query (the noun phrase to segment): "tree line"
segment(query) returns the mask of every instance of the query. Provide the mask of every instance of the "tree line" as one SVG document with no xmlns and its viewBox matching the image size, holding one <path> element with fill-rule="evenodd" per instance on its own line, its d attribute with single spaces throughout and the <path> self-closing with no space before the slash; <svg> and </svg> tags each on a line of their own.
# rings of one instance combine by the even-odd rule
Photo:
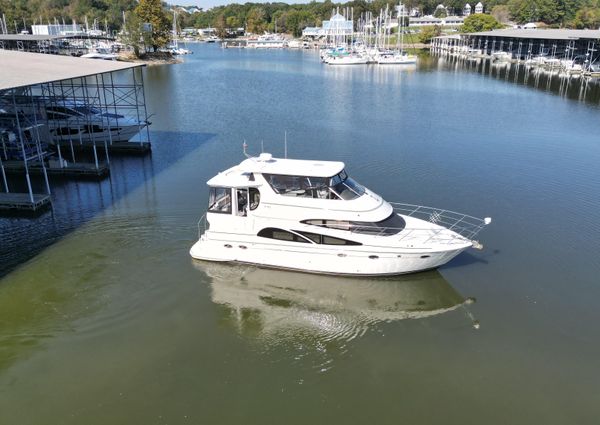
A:
<svg viewBox="0 0 600 425">
<path fill-rule="evenodd" d="M 321 2 L 313 1 L 306 4 L 289 4 L 280 2 L 232 4 L 216 7 L 193 14 L 179 13 L 178 18 L 178 26 L 200 28 L 213 27 L 223 35 L 227 35 L 227 30 L 242 27 L 251 32 L 275 31 L 288 33 L 298 36 L 306 26 L 320 26 L 322 21 L 330 18 L 333 10 L 339 7 L 340 9 L 353 8 L 354 19 L 358 20 L 363 12 L 369 11 L 377 15 L 382 8 L 397 6 L 397 0 L 355 0 L 343 3 L 335 3 L 330 0 Z M 133 12 L 139 5 L 138 0 L 0 0 L 0 16 L 4 13 L 9 30 L 20 30 L 35 23 L 74 22 L 83 23 L 86 16 L 90 26 L 95 20 L 103 30 L 105 27 L 111 31 L 121 30 L 123 12 Z M 509 20 L 521 24 L 528 22 L 542 22 L 552 27 L 573 28 L 591 28 L 596 29 L 600 27 L 600 0 L 487 0 L 483 1 L 486 12 L 502 22 Z M 424 14 L 434 14 L 439 3 L 443 3 L 451 14 L 461 14 L 467 0 L 405 0 L 404 5 L 411 10 L 415 6 Z M 168 9 L 167 3 L 161 3 L 164 10 Z M 472 9 L 478 0 L 472 0 Z M 171 16 L 167 13 L 166 19 L 171 20 Z"/>
</svg>

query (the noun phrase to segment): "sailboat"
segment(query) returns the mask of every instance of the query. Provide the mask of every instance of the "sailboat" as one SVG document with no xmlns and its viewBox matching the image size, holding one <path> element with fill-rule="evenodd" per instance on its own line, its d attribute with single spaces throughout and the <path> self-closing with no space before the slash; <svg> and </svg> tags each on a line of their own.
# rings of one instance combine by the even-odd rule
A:
<svg viewBox="0 0 600 425">
<path fill-rule="evenodd" d="M 398 35 L 396 39 L 396 50 L 381 50 L 377 52 L 375 59 L 378 64 L 394 64 L 405 65 L 416 64 L 418 58 L 414 55 L 410 55 L 403 50 L 403 37 L 404 31 L 403 27 L 404 21 L 404 14 L 403 12 L 405 7 L 401 2 L 398 7 Z M 385 27 L 389 27 L 389 25 L 385 25 Z M 391 17 L 391 12 L 389 16 Z"/>
<path fill-rule="evenodd" d="M 193 53 L 189 49 L 183 48 L 178 47 L 177 18 L 177 14 L 175 10 L 173 12 L 173 38 L 171 46 L 169 46 L 169 51 L 174 55 L 183 55 Z"/>
</svg>

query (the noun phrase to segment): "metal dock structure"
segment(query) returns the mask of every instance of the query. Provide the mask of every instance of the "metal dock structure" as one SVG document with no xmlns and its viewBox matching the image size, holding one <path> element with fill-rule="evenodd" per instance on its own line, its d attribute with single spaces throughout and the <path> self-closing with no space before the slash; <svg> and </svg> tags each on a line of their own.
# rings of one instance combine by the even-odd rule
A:
<svg viewBox="0 0 600 425">
<path fill-rule="evenodd" d="M 595 76 L 600 73 L 600 30 L 542 29 L 504 29 L 474 33 L 436 37 L 432 42 L 431 51 L 435 54 L 470 58 L 487 57 L 503 61 L 548 68 L 569 74 L 574 73 Z"/>
<path fill-rule="evenodd" d="M 151 151 L 148 114 L 146 108 L 142 64 L 99 60 L 4 50 L 0 50 L 0 163 L 0 211 L 37 211 L 51 202 L 51 188 L 49 176 L 60 176 L 64 178 L 104 178 L 110 174 L 110 152 L 144 154 Z M 26 193 L 14 192 L 11 186 L 28 188 Z M 21 177 L 25 179 L 26 186 L 15 181 Z"/>
</svg>

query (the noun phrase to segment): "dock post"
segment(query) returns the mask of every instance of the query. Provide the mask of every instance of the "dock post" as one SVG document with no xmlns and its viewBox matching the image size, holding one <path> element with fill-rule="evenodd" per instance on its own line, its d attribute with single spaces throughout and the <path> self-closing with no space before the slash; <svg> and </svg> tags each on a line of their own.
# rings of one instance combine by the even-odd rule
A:
<svg viewBox="0 0 600 425">
<path fill-rule="evenodd" d="M 37 115 L 38 111 L 33 106 L 33 113 L 35 129 L 36 139 L 36 149 L 38 153 L 38 157 L 41 163 L 46 187 L 47 194 L 50 195 L 51 191 L 44 158 L 41 145 L 41 140 L 39 132 L 39 125 L 37 119 Z M 29 95 L 31 99 L 32 105 L 34 105 L 33 96 L 29 88 Z"/>
<path fill-rule="evenodd" d="M 104 79 L 104 74 L 101 74 L 102 88 L 102 93 L 104 97 L 104 106 L 108 112 L 108 105 L 106 97 L 106 89 Z M 104 145 L 107 165 L 110 165 L 110 161 L 109 157 L 108 146 L 106 139 L 104 137 Z M 108 135 L 109 141 L 112 146 L 112 132 L 110 124 L 110 119 L 111 118 L 107 117 L 107 123 L 109 128 Z M 96 74 L 96 83 L 99 88 L 100 86 L 98 81 L 98 77 Z M 99 93 L 98 93 L 100 101 L 101 107 L 102 110 L 102 103 L 101 98 Z"/>
<path fill-rule="evenodd" d="M 139 109 L 138 92 L 136 77 L 135 72 L 136 74 L 136 69 L 132 68 L 133 83 L 135 98 L 136 111 L 138 124 L 138 127 L 139 141 L 141 147 L 143 143 L 141 132 L 142 130 L 140 127 L 140 116 Z"/>
<path fill-rule="evenodd" d="M 18 136 L 21 146 L 23 158 L 25 169 L 25 173 L 28 190 L 29 197 L 32 204 L 34 203 L 34 199 L 28 168 L 26 151 L 24 146 L 23 135 L 20 122 L 19 113 L 16 102 L 15 94 L 14 89 L 12 94 L 13 100 L 13 104 L 15 112 L 16 121 L 17 121 Z"/>
<path fill-rule="evenodd" d="M 3 185 L 6 193 L 9 193 L 9 189 L 7 179 L 4 168 L 3 163 L 1 156 L 0 157 L 0 170 L 2 174 L 3 180 Z"/>
</svg>

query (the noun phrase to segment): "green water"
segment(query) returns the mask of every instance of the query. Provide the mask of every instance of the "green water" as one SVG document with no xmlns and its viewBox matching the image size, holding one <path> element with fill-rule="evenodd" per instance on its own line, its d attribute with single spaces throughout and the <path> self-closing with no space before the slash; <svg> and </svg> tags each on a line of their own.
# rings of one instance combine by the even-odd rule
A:
<svg viewBox="0 0 600 425">
<path fill-rule="evenodd" d="M 468 71 L 449 69 L 427 62 L 417 70 L 333 69 L 322 66 L 314 53 L 222 50 L 214 46 L 198 46 L 182 65 L 146 69 L 146 90 L 153 119 L 154 154 L 146 160 L 115 159 L 110 182 L 69 184 L 57 187 L 59 201 L 52 219 L 41 217 L 43 226 L 27 221 L 2 221 L 6 258 L 22 258 L 23 264 L 9 269 L 0 281 L 0 424 L 331 424 L 596 424 L 600 415 L 599 361 L 600 357 L 598 259 L 600 160 L 598 107 Z M 206 180 L 220 170 L 242 161 L 241 144 L 245 137 L 251 149 L 282 154 L 285 130 L 291 157 L 345 160 L 350 175 L 390 200 L 434 205 L 495 219 L 480 237 L 486 249 L 461 255 L 438 271 L 391 279 L 338 278 L 193 262 L 187 252 L 196 239 L 196 223 L 207 203 Z M 43 249 L 34 250 L 18 242 L 49 240 Z"/>
</svg>

